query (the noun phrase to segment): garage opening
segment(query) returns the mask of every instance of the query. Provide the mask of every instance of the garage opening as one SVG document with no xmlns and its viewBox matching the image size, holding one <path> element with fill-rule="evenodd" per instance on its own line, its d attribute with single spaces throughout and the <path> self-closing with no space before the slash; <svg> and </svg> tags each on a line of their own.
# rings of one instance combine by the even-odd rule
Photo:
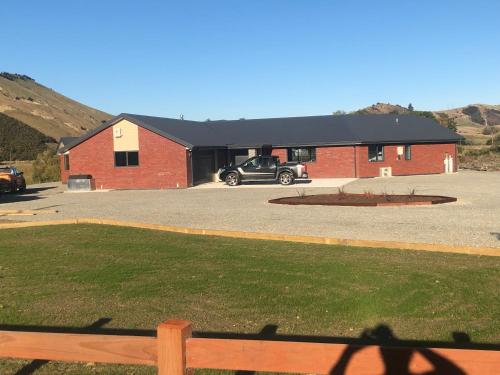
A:
<svg viewBox="0 0 500 375">
<path fill-rule="evenodd" d="M 226 164 L 226 150 L 222 149 L 199 149 L 197 150 L 193 150 L 192 155 L 193 185 L 198 185 L 204 183 L 213 182 L 217 181 L 217 171 Z"/>
</svg>

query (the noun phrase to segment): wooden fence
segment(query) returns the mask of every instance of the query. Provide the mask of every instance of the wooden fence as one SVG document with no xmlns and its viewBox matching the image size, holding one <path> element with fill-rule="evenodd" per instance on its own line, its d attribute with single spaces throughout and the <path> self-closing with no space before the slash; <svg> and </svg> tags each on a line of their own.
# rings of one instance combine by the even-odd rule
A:
<svg viewBox="0 0 500 375">
<path fill-rule="evenodd" d="M 383 346 L 277 341 L 203 338 L 192 338 L 191 323 L 181 320 L 168 320 L 157 327 L 157 337 L 112 335 L 0 331 L 0 357 L 8 358 L 127 364 L 157 366 L 159 375 L 177 375 L 186 374 L 187 370 L 199 368 L 293 373 L 342 374 L 418 374 L 475 375 L 500 374 L 500 350 L 480 350 L 433 348 L 388 347 Z"/>
</svg>

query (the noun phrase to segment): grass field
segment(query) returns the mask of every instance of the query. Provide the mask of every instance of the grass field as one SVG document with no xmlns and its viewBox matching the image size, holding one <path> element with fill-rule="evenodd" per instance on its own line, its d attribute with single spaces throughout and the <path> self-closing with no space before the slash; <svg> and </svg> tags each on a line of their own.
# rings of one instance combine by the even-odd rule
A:
<svg viewBox="0 0 500 375">
<path fill-rule="evenodd" d="M 364 329 L 383 323 L 389 325 L 396 336 L 403 339 L 452 341 L 452 332 L 465 332 L 475 342 L 498 343 L 500 338 L 500 298 L 498 285 L 500 281 L 500 258 L 397 250 L 369 249 L 184 235 L 128 228 L 88 225 L 61 226 L 0 230 L 0 326 L 17 325 L 85 327 L 103 318 L 111 318 L 105 328 L 154 329 L 160 321 L 170 318 L 191 319 L 195 331 L 211 331 L 257 333 L 268 324 L 277 324 L 277 334 L 293 334 L 358 337 Z M 152 368 L 48 363 L 40 367 L 35 374 L 69 373 L 74 374 L 155 373 Z M 0 374 L 17 373 L 28 361 L 0 361 Z"/>
</svg>

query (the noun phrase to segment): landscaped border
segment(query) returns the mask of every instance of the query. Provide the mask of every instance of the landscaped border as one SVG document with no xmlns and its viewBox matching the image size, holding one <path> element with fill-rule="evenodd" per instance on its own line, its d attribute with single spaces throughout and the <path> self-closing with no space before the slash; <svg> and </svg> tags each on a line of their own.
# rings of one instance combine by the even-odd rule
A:
<svg viewBox="0 0 500 375">
<path fill-rule="evenodd" d="M 440 204 L 456 202 L 457 198 L 453 197 L 432 195 L 388 195 L 385 201 L 378 202 L 374 201 L 370 202 L 370 198 L 375 197 L 381 198 L 386 196 L 379 194 L 373 194 L 369 195 L 365 194 L 344 193 L 343 196 L 344 200 L 338 200 L 333 202 L 326 200 L 323 202 L 319 201 L 311 202 L 310 198 L 331 196 L 340 197 L 340 194 L 319 194 L 303 196 L 283 197 L 269 200 L 267 203 L 289 205 L 306 205 L 337 206 L 366 207 L 389 206 L 419 206 Z M 391 197 L 408 197 L 408 201 L 392 201 Z M 366 202 L 357 202 L 352 200 L 353 196 L 355 198 L 366 198 Z M 430 200 L 410 200 L 413 199 L 423 199 L 425 198 Z"/>
<path fill-rule="evenodd" d="M 436 252 L 468 254 L 469 255 L 500 256 L 500 248 L 486 247 L 462 246 L 456 246 L 440 244 L 418 243 L 390 241 L 370 240 L 342 239 L 329 237 L 291 235 L 255 232 L 235 231 L 204 229 L 199 229 L 137 222 L 133 222 L 110 219 L 86 218 L 31 222 L 4 223 L 0 224 L 0 229 L 8 229 L 34 227 L 57 225 L 82 224 L 95 224 L 137 228 L 187 234 L 263 240 L 295 242 L 334 245 L 340 245 L 356 247 L 381 248 L 405 250 L 416 250 Z"/>
</svg>

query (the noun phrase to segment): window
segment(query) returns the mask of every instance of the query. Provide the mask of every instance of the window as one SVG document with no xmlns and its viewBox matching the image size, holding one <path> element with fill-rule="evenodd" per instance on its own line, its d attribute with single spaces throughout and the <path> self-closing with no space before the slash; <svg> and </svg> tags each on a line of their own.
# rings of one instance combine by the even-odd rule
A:
<svg viewBox="0 0 500 375">
<path fill-rule="evenodd" d="M 250 167 L 254 168 L 258 166 L 259 164 L 259 162 L 258 157 L 256 157 L 249 159 L 246 163 L 245 161 L 244 167 Z"/>
<path fill-rule="evenodd" d="M 291 148 L 287 149 L 288 159 L 288 161 L 305 162 L 312 162 L 316 161 L 316 148 L 312 147 L 309 147 L 305 148 Z"/>
<path fill-rule="evenodd" d="M 404 149 L 405 160 L 411 160 L 411 145 L 406 145 L 405 144 Z"/>
<path fill-rule="evenodd" d="M 267 157 L 262 157 L 262 164 L 261 164 L 263 168 L 275 168 L 276 166 L 279 162 L 277 157 L 271 156 L 265 156 Z"/>
<path fill-rule="evenodd" d="M 115 166 L 117 167 L 134 166 L 138 166 L 139 164 L 139 158 L 138 151 L 124 151 L 122 152 L 115 152 Z"/>
<path fill-rule="evenodd" d="M 382 145 L 369 145 L 368 148 L 368 158 L 369 162 L 373 162 L 384 161 L 384 146 Z"/>
<path fill-rule="evenodd" d="M 69 154 L 64 154 L 64 170 L 69 170 L 70 168 Z"/>
</svg>

